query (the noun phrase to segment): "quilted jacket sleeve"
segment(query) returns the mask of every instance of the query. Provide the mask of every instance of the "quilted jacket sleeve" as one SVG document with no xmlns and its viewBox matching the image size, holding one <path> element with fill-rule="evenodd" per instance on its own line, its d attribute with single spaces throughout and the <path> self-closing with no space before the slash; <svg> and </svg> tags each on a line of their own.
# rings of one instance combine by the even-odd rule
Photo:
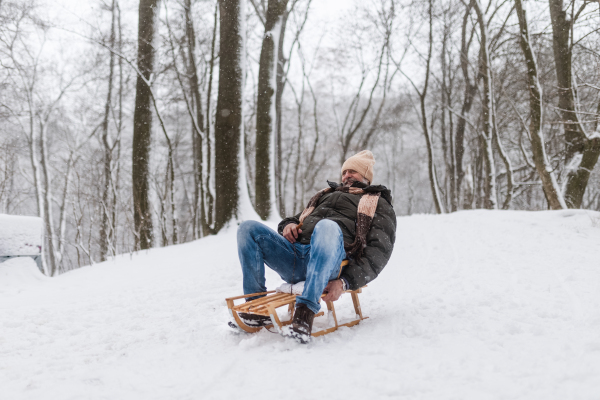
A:
<svg viewBox="0 0 600 400">
<path fill-rule="evenodd" d="M 344 269 L 341 276 L 347 281 L 350 290 L 355 290 L 365 285 L 377 277 L 386 265 L 392 253 L 395 241 L 396 224 L 397 220 L 392 206 L 385 199 L 380 199 L 371 227 L 367 236 L 367 245 L 360 260 L 352 259 Z"/>
<path fill-rule="evenodd" d="M 288 217 L 282 220 L 278 225 L 278 233 L 283 236 L 283 230 L 285 226 L 291 223 L 299 224 L 300 223 L 299 218 L 301 214 L 301 212 L 296 215 L 292 217 Z"/>
</svg>

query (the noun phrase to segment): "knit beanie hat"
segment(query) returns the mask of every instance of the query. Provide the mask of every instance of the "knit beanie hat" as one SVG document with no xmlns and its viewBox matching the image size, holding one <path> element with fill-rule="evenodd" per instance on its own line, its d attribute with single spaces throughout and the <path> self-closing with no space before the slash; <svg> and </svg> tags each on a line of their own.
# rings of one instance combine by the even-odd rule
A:
<svg viewBox="0 0 600 400">
<path fill-rule="evenodd" d="M 342 175 L 345 170 L 351 169 L 359 173 L 371 183 L 373 182 L 373 168 L 375 161 L 372 152 L 368 150 L 364 150 L 347 159 L 343 164 L 341 171 Z"/>
</svg>

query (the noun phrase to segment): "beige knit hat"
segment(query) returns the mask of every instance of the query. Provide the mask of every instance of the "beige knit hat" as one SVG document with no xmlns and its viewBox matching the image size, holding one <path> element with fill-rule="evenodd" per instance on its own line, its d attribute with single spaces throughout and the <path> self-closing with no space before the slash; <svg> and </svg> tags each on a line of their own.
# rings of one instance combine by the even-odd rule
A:
<svg viewBox="0 0 600 400">
<path fill-rule="evenodd" d="M 342 175 L 345 170 L 351 169 L 359 173 L 371 183 L 373 182 L 373 168 L 375 161 L 372 152 L 368 150 L 364 150 L 347 159 L 344 163 L 341 169 Z"/>
</svg>

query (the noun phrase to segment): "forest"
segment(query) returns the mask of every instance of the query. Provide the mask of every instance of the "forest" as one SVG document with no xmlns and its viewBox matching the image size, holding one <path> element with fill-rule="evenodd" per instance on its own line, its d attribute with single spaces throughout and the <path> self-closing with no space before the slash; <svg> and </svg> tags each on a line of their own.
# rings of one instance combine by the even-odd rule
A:
<svg viewBox="0 0 600 400">
<path fill-rule="evenodd" d="M 424 213 L 441 214 L 473 209 L 518 210 L 600 209 L 600 95 L 600 5 L 599 1 L 527 0 L 327 0 L 79 0 L 0 0 L 0 214 L 40 216 L 44 224 L 44 272 L 50 276 L 136 251 L 187 242 L 215 234 L 245 219 L 274 220 L 300 212 L 315 192 L 340 179 L 340 167 L 346 158 L 366 148 L 372 151 L 376 159 L 374 183 L 390 187 L 397 216 Z"/>
</svg>

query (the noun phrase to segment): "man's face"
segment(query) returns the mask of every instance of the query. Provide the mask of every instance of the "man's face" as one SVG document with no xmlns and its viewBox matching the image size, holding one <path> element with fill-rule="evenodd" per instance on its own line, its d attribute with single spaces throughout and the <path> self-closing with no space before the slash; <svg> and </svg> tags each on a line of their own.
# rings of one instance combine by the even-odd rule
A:
<svg viewBox="0 0 600 400">
<path fill-rule="evenodd" d="M 342 183 L 344 187 L 349 187 L 355 182 L 362 182 L 368 184 L 368 182 L 362 175 L 355 171 L 351 169 L 348 169 L 343 171 L 342 176 Z"/>
</svg>

